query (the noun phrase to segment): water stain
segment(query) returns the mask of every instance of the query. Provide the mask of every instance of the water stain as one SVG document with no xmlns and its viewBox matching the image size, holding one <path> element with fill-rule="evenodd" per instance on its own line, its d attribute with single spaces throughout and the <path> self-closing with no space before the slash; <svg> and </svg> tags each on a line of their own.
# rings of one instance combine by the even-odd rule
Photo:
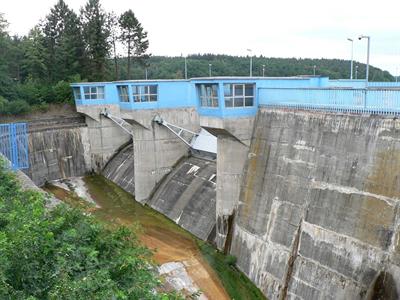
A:
<svg viewBox="0 0 400 300">
<path fill-rule="evenodd" d="M 396 211 L 394 204 L 377 198 L 368 196 L 363 199 L 359 212 L 359 220 L 356 232 L 357 237 L 374 245 L 386 249 L 390 246 L 391 239 L 393 234 L 393 224 Z M 365 189 L 369 193 L 395 199 L 400 197 L 400 150 L 393 148 L 379 152 L 375 157 L 373 170 L 366 180 Z"/>
</svg>

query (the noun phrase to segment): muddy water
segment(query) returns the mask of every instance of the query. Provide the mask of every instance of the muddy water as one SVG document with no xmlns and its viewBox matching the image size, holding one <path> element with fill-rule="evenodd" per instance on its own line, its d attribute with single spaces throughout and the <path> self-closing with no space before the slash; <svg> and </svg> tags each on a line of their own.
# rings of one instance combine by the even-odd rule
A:
<svg viewBox="0 0 400 300">
<path fill-rule="evenodd" d="M 149 248 L 155 251 L 154 258 L 157 263 L 162 264 L 167 262 L 178 261 L 184 263 L 189 274 L 192 279 L 202 292 L 209 299 L 230 299 L 217 276 L 213 270 L 204 259 L 193 237 L 188 233 L 162 215 L 149 208 L 144 207 L 135 201 L 132 195 L 127 193 L 117 186 L 100 176 L 88 176 L 83 179 L 87 189 L 91 197 L 99 207 L 95 207 L 89 208 L 93 213 L 102 219 L 107 221 L 132 227 L 138 234 L 142 242 Z M 46 189 L 62 200 L 69 202 L 79 201 L 79 199 L 71 197 L 70 193 L 59 187 L 50 185 Z"/>
</svg>

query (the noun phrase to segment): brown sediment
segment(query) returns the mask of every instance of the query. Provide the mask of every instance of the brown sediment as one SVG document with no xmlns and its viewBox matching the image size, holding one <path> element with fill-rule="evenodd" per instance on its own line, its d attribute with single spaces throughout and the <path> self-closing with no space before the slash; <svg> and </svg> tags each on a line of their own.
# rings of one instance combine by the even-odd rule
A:
<svg viewBox="0 0 400 300">
<path fill-rule="evenodd" d="M 230 299 L 218 277 L 214 271 L 203 258 L 201 253 L 193 237 L 166 218 L 158 213 L 137 203 L 131 195 L 123 191 L 118 187 L 99 176 L 89 176 L 84 179 L 91 196 L 100 207 L 96 209 L 93 213 L 104 220 L 134 228 L 135 224 L 139 223 L 141 228 L 137 233 L 140 239 L 149 249 L 154 250 L 154 259 L 157 263 L 162 264 L 168 262 L 181 262 L 185 264 L 188 273 L 192 279 L 204 295 L 209 299 Z M 64 189 L 53 186 L 45 188 L 64 201 L 70 202 L 71 198 Z"/>
</svg>

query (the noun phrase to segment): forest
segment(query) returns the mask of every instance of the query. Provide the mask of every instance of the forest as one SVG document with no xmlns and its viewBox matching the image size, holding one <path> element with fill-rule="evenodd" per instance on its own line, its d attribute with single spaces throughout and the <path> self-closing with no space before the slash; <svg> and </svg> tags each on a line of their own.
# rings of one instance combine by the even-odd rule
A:
<svg viewBox="0 0 400 300">
<path fill-rule="evenodd" d="M 184 57 L 153 56 L 148 52 L 149 42 L 146 31 L 131 9 L 119 15 L 104 10 L 99 0 L 90 0 L 76 13 L 63 0 L 59 0 L 42 19 L 26 36 L 11 35 L 8 30 L 7 17 L 0 12 L 0 114 L 7 114 L 11 115 L 27 113 L 33 110 L 46 110 L 49 104 L 56 103 L 73 102 L 69 83 L 84 81 L 107 81 L 133 79 L 184 79 Z M 319 75 L 328 76 L 333 79 L 349 77 L 350 61 L 337 59 L 270 58 L 262 56 L 253 57 L 253 76 L 284 76 L 307 75 Z M 249 57 L 208 54 L 191 54 L 186 57 L 188 78 L 209 76 L 210 70 L 212 76 L 249 76 Z M 394 77 L 388 72 L 371 66 L 369 81 L 394 81 Z M 354 62 L 358 69 L 358 79 L 365 77 L 365 64 Z"/>
</svg>

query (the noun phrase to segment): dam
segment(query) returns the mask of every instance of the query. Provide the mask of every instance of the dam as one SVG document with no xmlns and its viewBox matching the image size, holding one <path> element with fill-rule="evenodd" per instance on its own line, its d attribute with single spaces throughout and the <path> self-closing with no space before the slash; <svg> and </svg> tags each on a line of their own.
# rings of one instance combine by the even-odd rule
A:
<svg viewBox="0 0 400 300">
<path fill-rule="evenodd" d="M 212 243 L 220 250 L 237 258 L 236 264 L 260 289 L 268 299 L 375 299 L 379 293 L 386 299 L 398 299 L 400 294 L 400 175 L 400 84 L 367 82 L 359 80 L 337 80 L 316 76 L 299 76 L 282 78 L 254 77 L 214 77 L 183 80 L 151 80 L 79 83 L 72 84 L 77 113 L 62 119 L 37 120 L 28 124 L 27 139 L 29 164 L 21 168 L 39 186 L 50 180 L 79 176 L 92 172 L 102 174 L 129 193 L 138 201 L 155 209 L 200 239 Z"/>
</svg>

